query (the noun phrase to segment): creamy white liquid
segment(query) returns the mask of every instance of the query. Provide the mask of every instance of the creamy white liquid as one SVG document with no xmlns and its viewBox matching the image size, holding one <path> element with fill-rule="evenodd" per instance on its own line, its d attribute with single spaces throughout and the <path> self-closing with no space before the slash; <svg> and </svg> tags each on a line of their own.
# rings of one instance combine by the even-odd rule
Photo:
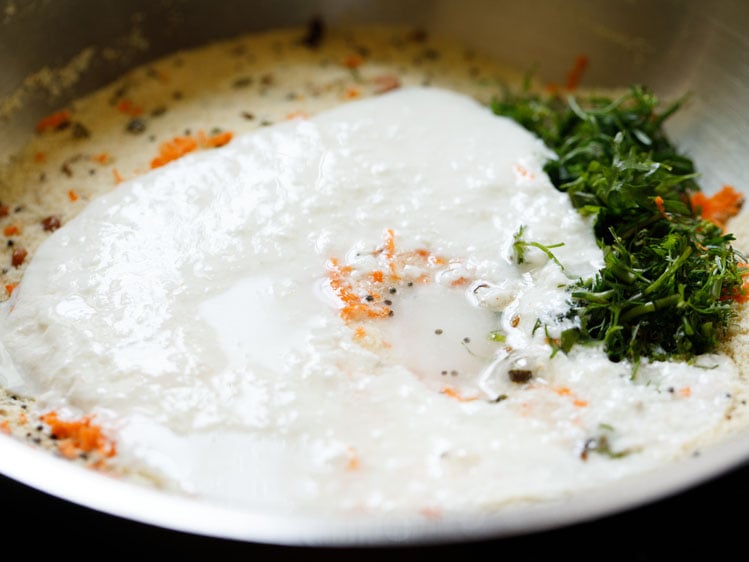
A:
<svg viewBox="0 0 749 562">
<path fill-rule="evenodd" d="M 553 355 L 545 336 L 556 337 L 570 323 L 557 320 L 568 308 L 565 284 L 595 274 L 602 262 L 589 224 L 551 184 L 541 169 L 551 153 L 527 131 L 469 98 L 437 88 L 406 88 L 371 99 L 352 102 L 307 120 L 299 119 L 240 136 L 223 148 L 195 153 L 127 182 L 96 200 L 40 246 L 11 300 L 2 308 L 1 339 L 8 353 L 1 375 L 10 386 L 38 395 L 44 407 L 93 414 L 116 436 L 120 458 L 166 476 L 187 492 L 228 503 L 273 509 L 364 512 L 487 509 L 520 500 L 551 497 L 641 471 L 685 455 L 717 431 L 739 382 L 736 367 L 722 356 L 702 357 L 699 365 L 644 364 L 633 381 L 630 364 L 611 364 L 598 348 L 580 348 Z M 398 271 L 370 306 L 392 308 L 392 317 L 347 320 L 334 268 L 344 268 L 354 293 L 376 272 Z M 522 226 L 524 240 L 551 246 L 558 263 L 536 248 L 528 247 L 523 265 L 514 260 L 513 243 Z M 612 451 L 628 451 L 621 459 L 583 450 L 605 434 Z M 510 369 L 532 372 L 530 382 L 511 382 Z"/>
</svg>

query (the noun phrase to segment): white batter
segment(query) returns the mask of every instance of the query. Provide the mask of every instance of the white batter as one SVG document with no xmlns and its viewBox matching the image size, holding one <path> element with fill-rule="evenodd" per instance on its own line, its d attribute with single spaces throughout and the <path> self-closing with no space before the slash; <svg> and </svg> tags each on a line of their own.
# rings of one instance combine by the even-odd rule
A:
<svg viewBox="0 0 749 562">
<path fill-rule="evenodd" d="M 10 387 L 39 396 L 41 406 L 76 415 L 93 413 L 116 437 L 119 459 L 162 475 L 189 493 L 227 503 L 285 511 L 346 512 L 439 512 L 491 508 L 521 500 L 552 497 L 645 470 L 686 455 L 717 432 L 739 382 L 736 366 L 722 356 L 701 357 L 698 365 L 644 364 L 634 381 L 627 363 L 611 364 L 599 349 L 579 347 L 568 356 L 548 345 L 568 324 L 556 321 L 567 309 L 566 283 L 595 274 L 602 261 L 590 227 L 541 171 L 549 152 L 527 131 L 469 98 L 438 88 L 405 88 L 370 99 L 352 102 L 309 119 L 297 119 L 240 136 L 221 149 L 197 152 L 127 182 L 98 199 L 41 244 L 20 285 L 2 310 L 1 339 L 17 371 L 7 364 L 0 373 Z M 558 263 L 529 245 L 524 264 L 517 263 L 512 245 L 519 240 L 551 246 Z"/>
</svg>

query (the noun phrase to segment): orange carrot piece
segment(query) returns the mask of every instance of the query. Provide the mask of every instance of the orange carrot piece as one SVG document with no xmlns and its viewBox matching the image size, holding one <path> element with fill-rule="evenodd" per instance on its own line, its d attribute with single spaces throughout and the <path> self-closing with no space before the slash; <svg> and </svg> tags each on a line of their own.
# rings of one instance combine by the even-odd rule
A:
<svg viewBox="0 0 749 562">
<path fill-rule="evenodd" d="M 36 132 L 41 133 L 52 129 L 56 129 L 70 123 L 71 117 L 70 111 L 66 110 L 62 110 L 51 114 L 39 120 L 36 124 Z"/>
<path fill-rule="evenodd" d="M 140 107 L 135 105 L 131 100 L 127 99 L 123 99 L 118 102 L 116 107 L 118 111 L 122 113 L 133 117 L 137 117 L 143 113 L 143 109 Z"/>
<path fill-rule="evenodd" d="M 393 229 L 386 229 L 385 246 L 385 253 L 386 259 L 388 263 L 391 275 L 394 279 L 398 279 L 397 270 L 394 258 L 395 256 L 395 237 Z"/>
<path fill-rule="evenodd" d="M 379 261 L 379 269 L 352 276 L 352 266 L 341 266 L 336 258 L 330 258 L 328 265 L 329 286 L 341 304 L 340 313 L 341 318 L 348 322 L 387 318 L 393 315 L 389 299 L 382 300 L 382 291 L 397 292 L 397 286 L 402 283 L 401 270 L 410 264 L 433 267 L 445 265 L 447 261 L 425 249 L 420 249 L 403 252 L 396 252 L 395 235 L 392 228 L 384 230 L 383 241 L 371 254 Z M 409 282 L 409 286 L 415 283 L 429 284 L 433 279 L 430 271 Z M 461 276 L 452 286 L 463 286 L 469 283 L 470 279 Z"/>
<path fill-rule="evenodd" d="M 368 319 L 378 319 L 390 317 L 390 307 L 371 306 L 363 303 L 361 303 L 347 305 L 340 312 L 342 318 L 347 321 L 358 321 Z"/>
<path fill-rule="evenodd" d="M 348 100 L 356 99 L 360 97 L 361 97 L 361 93 L 359 89 L 355 87 L 350 87 L 345 90 L 343 94 L 343 99 Z"/>
<path fill-rule="evenodd" d="M 349 69 L 356 69 L 364 63 L 364 58 L 356 54 L 351 54 L 344 58 L 342 62 L 343 66 Z"/>
<path fill-rule="evenodd" d="M 575 60 L 574 64 L 567 76 L 566 89 L 571 91 L 577 89 L 589 64 L 589 59 L 584 55 L 579 55 Z"/>
<path fill-rule="evenodd" d="M 5 285 L 5 289 L 8 296 L 11 296 L 14 291 L 18 285 L 18 283 L 10 283 Z"/>
<path fill-rule="evenodd" d="M 73 202 L 77 201 L 79 197 L 76 191 L 72 189 L 71 188 L 68 192 L 68 197 L 71 202 Z"/>
<path fill-rule="evenodd" d="M 465 397 L 460 394 L 456 389 L 450 386 L 443 386 L 440 391 L 443 394 L 460 402 L 469 402 L 477 400 L 477 397 Z"/>
<path fill-rule="evenodd" d="M 225 145 L 229 143 L 233 138 L 233 133 L 229 131 L 218 133 L 208 138 L 207 141 L 206 146 L 210 148 L 217 148 Z"/>
<path fill-rule="evenodd" d="M 518 164 L 513 165 L 513 169 L 517 175 L 521 176 L 521 177 L 530 179 L 534 179 L 535 176 L 525 167 Z"/>
<path fill-rule="evenodd" d="M 702 192 L 697 192 L 690 196 L 690 201 L 693 209 L 699 213 L 701 217 L 712 222 L 721 228 L 725 228 L 727 221 L 738 213 L 741 209 L 744 203 L 744 195 L 729 185 L 724 185 L 722 189 L 711 196 L 707 196 Z"/>
<path fill-rule="evenodd" d="M 92 159 L 100 164 L 104 165 L 108 164 L 111 160 L 111 156 L 106 152 L 104 152 L 93 156 Z"/>
<path fill-rule="evenodd" d="M 73 441 L 69 440 L 63 440 L 58 445 L 58 449 L 65 458 L 72 459 L 76 458 L 80 452 Z"/>
<path fill-rule="evenodd" d="M 666 212 L 664 201 L 662 197 L 661 196 L 658 196 L 654 197 L 654 203 L 656 207 L 659 212 L 664 218 L 669 219 L 669 217 Z"/>
<path fill-rule="evenodd" d="M 13 224 L 12 225 L 8 225 L 4 227 L 3 232 L 4 236 L 8 237 L 20 234 L 21 231 L 20 226 Z"/>
<path fill-rule="evenodd" d="M 574 406 L 579 408 L 586 407 L 590 404 L 587 400 L 578 398 L 569 387 L 563 386 L 554 389 L 555 393 L 560 396 L 570 397 Z"/>
<path fill-rule="evenodd" d="M 151 168 L 158 168 L 172 161 L 176 160 L 189 153 L 195 151 L 198 147 L 196 140 L 189 136 L 178 136 L 161 144 L 159 151 L 159 155 L 151 161 Z"/>
<path fill-rule="evenodd" d="M 360 469 L 360 461 L 357 453 L 354 448 L 349 446 L 347 449 L 348 461 L 346 467 L 346 471 L 354 471 Z"/>
<path fill-rule="evenodd" d="M 51 435 L 60 440 L 60 450 L 63 455 L 70 458 L 74 457 L 81 453 L 96 452 L 106 457 L 113 457 L 116 453 L 116 448 L 114 442 L 105 436 L 101 428 L 97 425 L 93 425 L 90 417 L 84 417 L 78 420 L 68 421 L 61 420 L 56 412 L 52 411 L 41 416 L 41 420 L 50 427 Z"/>
</svg>

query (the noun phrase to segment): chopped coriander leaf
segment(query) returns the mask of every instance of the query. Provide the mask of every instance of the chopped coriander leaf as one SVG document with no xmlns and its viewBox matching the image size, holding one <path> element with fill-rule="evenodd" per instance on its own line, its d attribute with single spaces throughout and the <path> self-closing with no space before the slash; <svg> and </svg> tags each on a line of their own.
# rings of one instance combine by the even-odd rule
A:
<svg viewBox="0 0 749 562">
<path fill-rule="evenodd" d="M 525 230 L 525 225 L 521 225 L 517 232 L 513 236 L 513 255 L 516 263 L 521 264 L 525 262 L 525 252 L 528 247 L 535 247 L 542 251 L 549 259 L 553 261 L 563 270 L 565 270 L 563 266 L 551 251 L 551 249 L 563 246 L 565 243 L 559 243 L 551 245 L 544 245 L 534 241 L 528 242 L 522 238 Z"/>
<path fill-rule="evenodd" d="M 603 252 L 605 266 L 591 279 L 579 280 L 570 287 L 572 314 L 579 319 L 580 329 L 564 343 L 565 350 L 573 342 L 602 341 L 610 359 L 617 361 L 628 359 L 637 365 L 642 357 L 654 359 L 687 358 L 715 350 L 735 313 L 734 298 L 743 294 L 743 280 L 739 266 L 742 258 L 731 244 L 733 236 L 724 232 L 721 225 L 704 219 L 692 204 L 692 196 L 701 191 L 693 162 L 677 150 L 664 132 L 663 123 L 681 106 L 681 100 L 661 110 L 658 98 L 643 87 L 635 86 L 617 99 L 600 96 L 579 97 L 535 94 L 526 89 L 518 93 L 508 92 L 490 105 L 495 114 L 509 117 L 539 136 L 558 157 L 547 162 L 544 169 L 557 189 L 568 194 L 574 207 L 583 214 L 594 216 L 594 233 Z M 522 258 L 521 230 L 516 237 L 515 252 Z"/>
<path fill-rule="evenodd" d="M 494 330 L 489 333 L 488 338 L 491 341 L 495 342 L 504 343 L 506 340 L 506 335 L 502 332 L 498 330 Z"/>
<path fill-rule="evenodd" d="M 612 449 L 607 435 L 603 434 L 595 437 L 592 437 L 585 442 L 580 456 L 582 460 L 588 460 L 589 453 L 596 453 L 613 459 L 617 459 L 625 457 L 635 451 L 631 449 L 625 449 L 616 451 Z"/>
</svg>

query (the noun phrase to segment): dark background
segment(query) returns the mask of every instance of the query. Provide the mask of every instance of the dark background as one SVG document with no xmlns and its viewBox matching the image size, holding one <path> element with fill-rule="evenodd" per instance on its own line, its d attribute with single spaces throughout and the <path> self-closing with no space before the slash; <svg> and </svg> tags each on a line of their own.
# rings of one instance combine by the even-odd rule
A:
<svg viewBox="0 0 749 562">
<path fill-rule="evenodd" d="M 171 560 L 288 560 L 337 562 L 347 560 L 433 561 L 436 556 L 466 562 L 477 559 L 518 562 L 530 560 L 625 560 L 634 562 L 656 560 L 713 560 L 720 561 L 749 560 L 749 518 L 746 514 L 749 503 L 749 464 L 733 470 L 713 480 L 658 502 L 568 527 L 504 539 L 399 548 L 304 548 L 239 542 L 183 533 L 126 520 L 73 504 L 37 491 L 0 475 L 0 513 L 4 523 L 0 527 L 0 561 L 18 560 L 12 553 L 30 555 L 42 548 L 52 547 L 57 555 L 70 554 L 79 560 L 106 560 L 116 556 L 157 559 L 163 556 Z"/>
</svg>

